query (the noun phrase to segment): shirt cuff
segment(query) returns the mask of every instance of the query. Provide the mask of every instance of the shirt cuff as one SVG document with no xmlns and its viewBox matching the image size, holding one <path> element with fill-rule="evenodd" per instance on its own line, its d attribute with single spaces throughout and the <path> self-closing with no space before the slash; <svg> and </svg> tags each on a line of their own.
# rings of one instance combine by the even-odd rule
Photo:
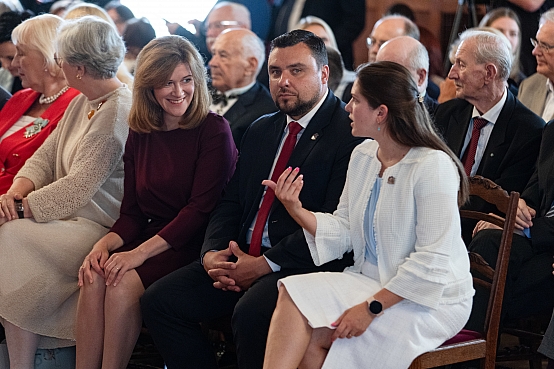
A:
<svg viewBox="0 0 554 369">
<path fill-rule="evenodd" d="M 280 265 L 277 264 L 268 259 L 265 255 L 262 255 L 265 259 L 272 270 L 273 272 L 277 272 L 281 270 L 281 269 Z"/>
</svg>

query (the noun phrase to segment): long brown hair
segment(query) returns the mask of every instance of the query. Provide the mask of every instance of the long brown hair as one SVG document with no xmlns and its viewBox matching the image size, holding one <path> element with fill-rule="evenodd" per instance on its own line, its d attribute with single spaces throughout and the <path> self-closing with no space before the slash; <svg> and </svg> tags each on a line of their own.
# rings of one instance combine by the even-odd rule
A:
<svg viewBox="0 0 554 369">
<path fill-rule="evenodd" d="M 358 86 L 362 95 L 374 109 L 381 105 L 385 105 L 388 109 L 387 124 L 387 131 L 392 139 L 399 144 L 411 147 L 425 147 L 442 151 L 451 157 L 457 168 L 460 179 L 460 188 L 458 198 L 459 206 L 466 202 L 469 192 L 469 187 L 464 169 L 460 161 L 438 134 L 427 110 L 423 103 L 423 99 L 419 95 L 417 86 L 410 73 L 405 67 L 393 62 L 383 61 L 360 66 L 357 71 Z"/>
<path fill-rule="evenodd" d="M 129 118 L 129 125 L 132 130 L 141 133 L 146 133 L 161 130 L 164 124 L 163 117 L 163 111 L 154 95 L 154 89 L 164 86 L 170 78 L 175 68 L 182 63 L 186 64 L 190 67 L 194 83 L 194 91 L 191 103 L 179 123 L 181 129 L 190 129 L 198 127 L 205 119 L 209 111 L 211 99 L 207 86 L 207 76 L 202 57 L 193 45 L 187 40 L 179 36 L 164 36 L 150 41 L 138 55 L 133 88 L 133 100 Z"/>
</svg>

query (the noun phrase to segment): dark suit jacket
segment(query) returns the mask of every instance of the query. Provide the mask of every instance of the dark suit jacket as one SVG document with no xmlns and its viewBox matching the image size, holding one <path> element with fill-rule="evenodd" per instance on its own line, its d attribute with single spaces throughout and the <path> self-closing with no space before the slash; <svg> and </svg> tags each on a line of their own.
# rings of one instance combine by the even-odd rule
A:
<svg viewBox="0 0 554 369">
<path fill-rule="evenodd" d="M 537 213 L 531 228 L 531 242 L 536 252 L 547 251 L 554 250 L 554 217 L 544 217 L 551 207 L 554 200 L 554 126 L 551 122 L 545 127 L 542 138 L 539 156 L 537 162 L 536 169 L 521 196 L 526 201 L 527 205 L 535 209 Z"/>
<path fill-rule="evenodd" d="M 281 111 L 259 119 L 248 128 L 243 138 L 240 155 L 236 170 L 219 205 L 212 213 L 201 254 L 211 250 L 221 250 L 227 248 L 230 240 L 236 240 L 243 251 L 248 252 L 246 241 L 246 234 L 258 210 L 264 188 L 261 181 L 268 178 L 286 123 L 286 117 Z M 350 120 L 344 109 L 344 104 L 329 91 L 328 96 L 303 133 L 293 152 L 288 164 L 293 167 L 299 167 L 304 177 L 304 186 L 300 194 L 300 199 L 304 207 L 312 211 L 331 212 L 336 209 L 345 181 L 347 168 L 352 150 L 362 140 L 351 136 Z M 290 216 L 282 204 L 276 198 L 269 216 L 269 235 L 273 247 L 264 254 L 284 269 L 314 268 L 314 264 L 311 257 L 301 228 Z M 339 271 L 351 262 L 351 257 L 333 262 L 340 264 Z"/>
<path fill-rule="evenodd" d="M 530 177 L 534 171 L 536 160 L 538 156 L 542 132 L 545 123 L 542 119 L 528 109 L 508 91 L 507 100 L 495 124 L 476 174 L 491 179 L 507 191 L 523 191 Z M 454 99 L 439 105 L 435 114 L 435 122 L 448 145 L 458 157 L 460 157 L 472 113 L 473 105 L 464 100 Z"/>
<path fill-rule="evenodd" d="M 274 112 L 278 110 L 268 90 L 258 82 L 250 89 L 239 97 L 232 107 L 223 116 L 229 121 L 234 141 L 237 147 L 240 148 L 240 143 L 244 133 L 250 124 L 263 115 Z"/>
</svg>

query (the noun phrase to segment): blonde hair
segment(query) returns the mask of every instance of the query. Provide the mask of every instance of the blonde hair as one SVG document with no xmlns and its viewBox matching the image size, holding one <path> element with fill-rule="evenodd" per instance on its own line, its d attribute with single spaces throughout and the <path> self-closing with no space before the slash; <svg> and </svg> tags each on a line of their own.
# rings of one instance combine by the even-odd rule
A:
<svg viewBox="0 0 554 369">
<path fill-rule="evenodd" d="M 63 18 L 67 20 L 73 19 L 77 19 L 88 15 L 92 15 L 97 16 L 111 24 L 115 28 L 115 24 L 107 12 L 102 8 L 94 4 L 88 3 L 82 3 L 73 6 L 68 9 L 65 13 Z"/>
<path fill-rule="evenodd" d="M 202 124 L 208 114 L 211 99 L 207 86 L 207 75 L 203 60 L 196 48 L 186 39 L 179 36 L 171 35 L 157 38 L 149 42 L 138 55 L 133 90 L 133 101 L 129 117 L 129 125 L 132 130 L 141 133 L 148 133 L 161 130 L 164 125 L 163 110 L 154 95 L 154 89 L 164 86 L 170 78 L 175 68 L 182 63 L 189 66 L 194 80 L 194 91 L 191 103 L 179 123 L 181 129 L 193 129 Z"/>
<path fill-rule="evenodd" d="M 40 52 L 44 58 L 44 66 L 52 76 L 58 76 L 62 71 L 56 63 L 54 59 L 55 49 L 55 43 L 58 32 L 58 27 L 64 22 L 62 18 L 51 14 L 43 14 L 24 21 L 15 28 L 12 32 L 12 42 L 16 45 L 21 44 Z"/>
</svg>

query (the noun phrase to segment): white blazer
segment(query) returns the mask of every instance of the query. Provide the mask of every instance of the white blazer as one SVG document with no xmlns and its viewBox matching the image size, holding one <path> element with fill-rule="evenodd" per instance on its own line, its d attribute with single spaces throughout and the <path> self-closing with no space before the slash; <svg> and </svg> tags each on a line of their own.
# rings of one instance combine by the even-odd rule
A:
<svg viewBox="0 0 554 369">
<path fill-rule="evenodd" d="M 452 304 L 469 299 L 474 293 L 466 247 L 462 240 L 457 196 L 459 187 L 459 178 L 455 165 L 446 153 L 428 148 L 412 148 L 402 160 L 384 171 L 382 184 L 373 222 L 376 236 L 378 267 L 381 283 L 388 290 L 408 300 L 435 309 L 441 304 Z M 346 182 L 337 210 L 332 214 L 316 213 L 317 227 L 315 238 L 305 231 L 312 258 L 317 266 L 341 257 L 346 252 L 354 250 L 354 265 L 346 269 L 355 272 L 361 272 L 366 244 L 363 222 L 369 222 L 365 218 L 368 201 L 381 167 L 377 156 L 378 142 L 368 140 L 356 147 L 351 156 Z"/>
</svg>

